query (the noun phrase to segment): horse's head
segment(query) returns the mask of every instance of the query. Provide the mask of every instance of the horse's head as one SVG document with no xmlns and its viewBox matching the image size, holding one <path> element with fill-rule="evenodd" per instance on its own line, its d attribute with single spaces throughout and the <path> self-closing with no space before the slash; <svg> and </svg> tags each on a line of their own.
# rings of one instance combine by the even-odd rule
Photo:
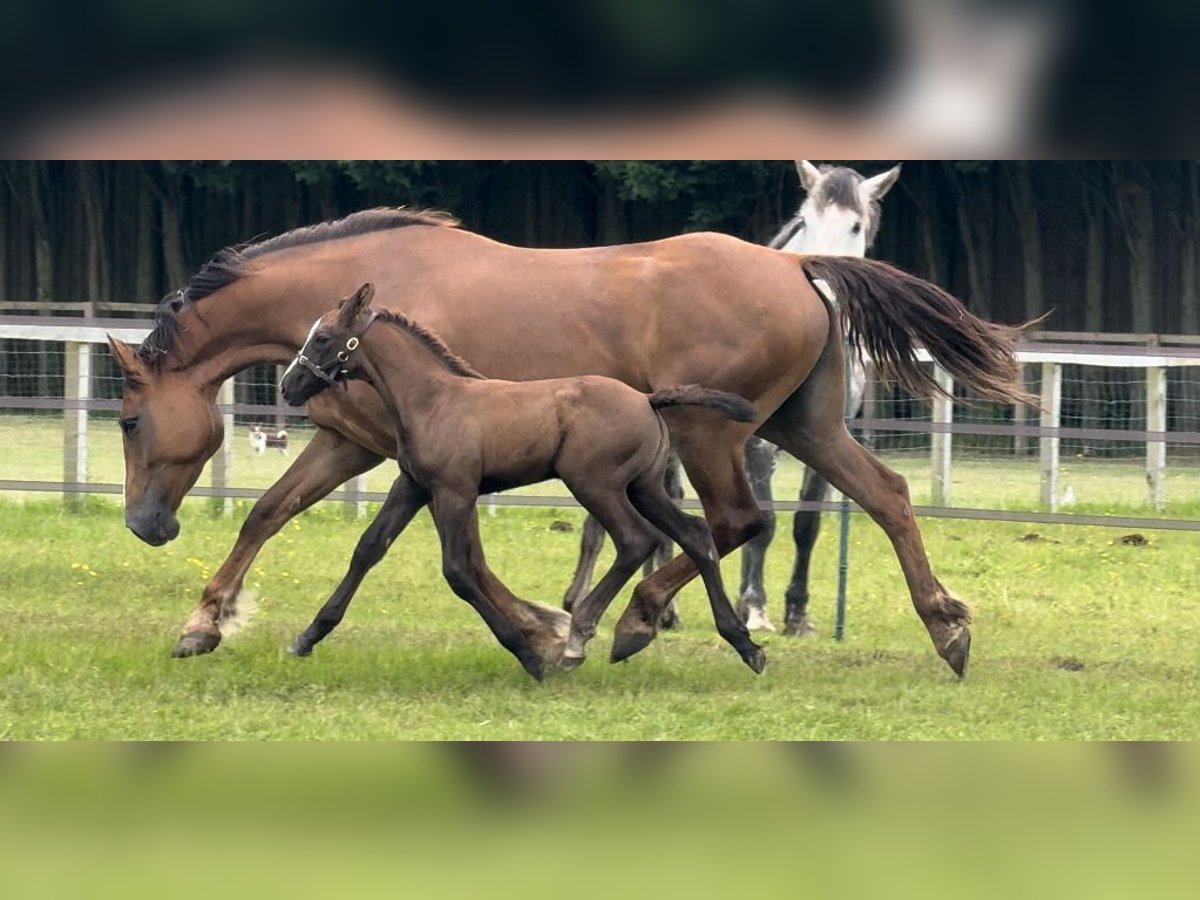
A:
<svg viewBox="0 0 1200 900">
<path fill-rule="evenodd" d="M 368 308 L 374 296 L 374 284 L 368 283 L 363 285 L 353 294 L 343 299 L 336 308 L 325 313 L 313 323 L 303 345 L 284 373 L 280 383 L 282 398 L 291 405 L 301 405 L 328 387 L 344 382 L 351 374 L 354 352 L 358 348 L 361 337 L 374 318 L 374 311 Z"/>
<path fill-rule="evenodd" d="M 894 184 L 900 173 L 899 165 L 869 179 L 854 170 L 842 167 L 824 166 L 818 167 L 806 160 L 799 160 L 796 165 L 806 196 L 798 212 L 772 246 L 792 252 L 813 255 L 834 255 L 862 257 L 872 242 L 879 225 L 881 199 Z"/>
<path fill-rule="evenodd" d="M 215 401 L 217 388 L 204 386 L 186 375 L 162 370 L 145 362 L 132 345 L 109 338 L 109 345 L 125 377 L 119 423 L 122 430 L 125 467 L 125 519 L 127 527 L 143 541 L 157 547 L 177 537 L 180 525 L 175 514 L 187 491 L 195 484 L 206 462 L 218 451 L 223 439 L 223 423 Z"/>
</svg>

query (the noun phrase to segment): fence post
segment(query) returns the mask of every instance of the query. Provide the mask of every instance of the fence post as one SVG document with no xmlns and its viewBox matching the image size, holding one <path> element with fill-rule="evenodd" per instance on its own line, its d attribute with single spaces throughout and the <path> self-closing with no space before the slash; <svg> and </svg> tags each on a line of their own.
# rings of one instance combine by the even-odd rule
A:
<svg viewBox="0 0 1200 900">
<path fill-rule="evenodd" d="M 64 396 L 67 401 L 64 422 L 64 483 L 69 484 L 85 484 L 88 480 L 88 416 L 87 403 L 91 395 L 91 344 L 80 342 L 67 342 L 65 348 Z M 84 493 L 64 490 L 64 505 L 71 510 L 81 509 L 85 503 Z"/>
<path fill-rule="evenodd" d="M 1146 431 L 1166 433 L 1167 383 L 1167 371 L 1165 367 L 1155 367 L 1146 369 Z M 1164 480 L 1166 463 L 1166 441 L 1147 439 L 1146 448 L 1146 476 L 1148 488 L 1149 502 L 1156 511 L 1161 511 L 1165 504 Z"/>
<path fill-rule="evenodd" d="M 937 506 L 949 506 L 951 501 L 951 477 L 952 433 L 946 432 L 933 432 L 931 438 L 932 456 L 932 505 Z M 950 425 L 953 420 L 953 377 L 939 366 L 934 364 L 934 377 L 939 387 L 946 394 L 936 393 L 933 400 L 932 421 L 936 424 Z"/>
<path fill-rule="evenodd" d="M 1059 498 L 1060 438 L 1056 436 L 1050 437 L 1044 435 L 1039 438 L 1040 472 L 1040 501 L 1042 506 L 1052 512 L 1058 511 Z M 1062 367 L 1059 363 L 1044 362 L 1042 366 L 1042 379 L 1040 424 L 1042 428 L 1058 428 L 1060 424 Z"/>
<path fill-rule="evenodd" d="M 361 473 L 343 485 L 343 489 L 347 498 L 343 506 L 343 516 L 347 519 L 361 519 L 367 515 L 366 501 L 363 497 L 366 491 L 367 473 Z"/>
<path fill-rule="evenodd" d="M 1014 456 L 1021 458 L 1027 455 L 1029 448 L 1028 437 L 1022 434 L 1015 434 L 1013 444 Z M 1013 414 L 1014 425 L 1019 426 L 1025 425 L 1029 418 L 1028 411 L 1028 405 L 1024 403 L 1015 403 Z M 1023 389 L 1028 388 L 1028 372 L 1026 364 L 1018 362 L 1020 376 L 1019 383 Z"/>
<path fill-rule="evenodd" d="M 216 402 L 226 410 L 223 414 L 224 439 L 220 448 L 212 460 L 211 475 L 211 484 L 214 489 L 224 489 L 230 486 L 232 478 L 234 436 L 234 416 L 231 410 L 235 401 L 234 378 L 229 378 L 221 385 Z M 231 518 L 233 511 L 233 497 L 214 497 L 214 508 L 219 509 L 224 518 Z"/>
</svg>

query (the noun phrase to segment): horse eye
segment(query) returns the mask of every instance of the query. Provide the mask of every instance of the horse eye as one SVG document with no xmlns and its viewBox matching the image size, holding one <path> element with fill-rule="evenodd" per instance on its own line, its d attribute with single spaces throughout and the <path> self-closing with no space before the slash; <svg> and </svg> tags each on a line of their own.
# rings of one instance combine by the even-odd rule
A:
<svg viewBox="0 0 1200 900">
<path fill-rule="evenodd" d="M 329 335 L 323 333 L 314 334 L 313 345 L 316 347 L 321 347 L 326 346 L 330 343 L 330 339 Z"/>
<path fill-rule="evenodd" d="M 134 416 L 120 419 L 119 424 L 124 434 L 129 435 L 136 429 L 138 422 L 138 417 Z"/>
<path fill-rule="evenodd" d="M 852 227 L 851 232 L 856 235 L 862 231 L 862 226 L 860 222 L 856 222 Z"/>
</svg>

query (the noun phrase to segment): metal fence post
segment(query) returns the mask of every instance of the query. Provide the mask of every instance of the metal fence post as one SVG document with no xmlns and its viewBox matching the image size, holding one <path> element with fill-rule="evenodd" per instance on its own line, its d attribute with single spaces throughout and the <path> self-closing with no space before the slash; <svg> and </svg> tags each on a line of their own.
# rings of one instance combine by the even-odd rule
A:
<svg viewBox="0 0 1200 900">
<path fill-rule="evenodd" d="M 225 411 L 222 417 L 224 429 L 224 439 L 220 448 L 212 460 L 211 475 L 211 484 L 214 489 L 220 490 L 229 487 L 232 479 L 234 435 L 234 417 L 232 410 L 235 399 L 234 378 L 228 378 L 219 389 L 217 402 Z M 225 518 L 231 517 L 233 512 L 233 497 L 226 496 L 214 498 L 214 504 Z"/>
<path fill-rule="evenodd" d="M 65 352 L 64 393 L 67 408 L 64 417 L 64 457 L 63 480 L 67 485 L 88 483 L 88 416 L 87 403 L 91 395 L 91 344 L 80 342 L 66 342 Z M 84 494 L 66 489 L 63 495 L 66 507 L 75 510 L 82 509 L 86 500 Z"/>
<path fill-rule="evenodd" d="M 1167 424 L 1166 416 L 1167 402 L 1167 371 L 1165 367 L 1155 367 L 1146 369 L 1146 431 L 1165 433 Z M 1149 502 L 1156 511 L 1161 511 L 1165 504 L 1164 480 L 1166 464 L 1166 440 L 1155 440 L 1148 438 L 1146 444 L 1146 475 Z"/>
<path fill-rule="evenodd" d="M 932 504 L 936 506 L 949 506 L 951 501 L 951 475 L 952 435 L 949 431 L 935 432 L 931 436 L 932 492 Z M 946 394 L 936 393 L 933 400 L 932 421 L 936 424 L 951 425 L 953 420 L 953 376 L 935 363 L 934 376 L 939 388 Z"/>
<path fill-rule="evenodd" d="M 1042 435 L 1039 440 L 1040 478 L 1040 501 L 1042 506 L 1052 512 L 1058 511 L 1059 498 L 1060 437 L 1049 437 Z M 1042 366 L 1042 379 L 1040 424 L 1042 428 L 1058 428 L 1060 424 L 1061 406 L 1062 365 L 1058 363 L 1044 362 Z"/>
</svg>

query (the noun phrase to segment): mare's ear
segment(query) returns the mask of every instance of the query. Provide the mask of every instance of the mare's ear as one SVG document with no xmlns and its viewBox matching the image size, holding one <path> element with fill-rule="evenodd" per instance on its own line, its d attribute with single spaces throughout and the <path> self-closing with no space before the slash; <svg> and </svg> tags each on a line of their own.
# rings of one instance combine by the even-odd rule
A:
<svg viewBox="0 0 1200 900">
<path fill-rule="evenodd" d="M 802 186 L 806 192 L 811 192 L 821 177 L 820 171 L 809 160 L 796 160 L 795 163 L 798 175 Z"/>
<path fill-rule="evenodd" d="M 122 372 L 127 383 L 135 385 L 143 384 L 146 367 L 137 354 L 137 350 L 132 344 L 113 338 L 110 334 L 106 334 L 107 341 L 114 358 Z"/>
<path fill-rule="evenodd" d="M 364 284 L 352 295 L 344 300 L 339 308 L 339 322 L 344 326 L 348 326 L 355 321 L 360 314 L 371 304 L 374 296 L 374 284 L 369 282 Z"/>
<path fill-rule="evenodd" d="M 864 196 L 867 201 L 879 201 L 895 184 L 900 174 L 902 165 L 898 164 L 891 169 L 863 181 L 861 187 Z"/>
</svg>

